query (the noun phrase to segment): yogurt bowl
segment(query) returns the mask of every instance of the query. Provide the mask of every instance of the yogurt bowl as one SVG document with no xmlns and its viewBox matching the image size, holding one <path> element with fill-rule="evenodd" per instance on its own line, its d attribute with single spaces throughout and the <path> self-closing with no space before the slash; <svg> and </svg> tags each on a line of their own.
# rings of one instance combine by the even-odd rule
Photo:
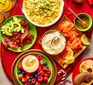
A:
<svg viewBox="0 0 93 85">
<path fill-rule="evenodd" d="M 65 48 L 66 44 L 66 40 L 63 34 L 59 32 L 59 31 L 55 29 L 50 29 L 52 30 L 49 30 L 45 33 L 44 34 L 42 37 L 42 40 L 41 38 L 40 43 L 42 47 L 45 52 L 51 55 L 57 55 L 61 53 Z"/>
</svg>

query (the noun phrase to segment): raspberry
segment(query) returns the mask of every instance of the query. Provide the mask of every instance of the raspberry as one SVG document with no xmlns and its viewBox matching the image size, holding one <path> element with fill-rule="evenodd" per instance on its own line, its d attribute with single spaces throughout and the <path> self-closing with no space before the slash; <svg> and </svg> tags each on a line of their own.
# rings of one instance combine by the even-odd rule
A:
<svg viewBox="0 0 93 85">
<path fill-rule="evenodd" d="M 34 78 L 33 77 L 31 81 L 33 84 L 36 83 L 36 79 Z"/>
<path fill-rule="evenodd" d="M 43 81 L 43 76 L 38 76 L 38 81 L 41 82 Z"/>
<path fill-rule="evenodd" d="M 36 57 L 40 60 L 43 58 L 41 57 L 43 56 L 39 55 Z"/>
<path fill-rule="evenodd" d="M 40 71 L 40 74 L 41 76 L 44 75 L 44 71 Z"/>
<path fill-rule="evenodd" d="M 48 79 L 49 78 L 45 76 L 44 79 L 44 81 L 47 81 Z"/>
</svg>

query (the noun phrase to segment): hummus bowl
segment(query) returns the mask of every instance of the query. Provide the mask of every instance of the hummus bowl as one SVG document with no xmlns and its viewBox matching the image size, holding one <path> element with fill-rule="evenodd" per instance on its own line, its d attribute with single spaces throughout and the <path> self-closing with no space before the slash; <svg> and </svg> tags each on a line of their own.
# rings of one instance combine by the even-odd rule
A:
<svg viewBox="0 0 93 85">
<path fill-rule="evenodd" d="M 40 42 L 44 51 L 49 54 L 52 55 L 57 55 L 61 53 L 65 48 L 66 44 L 66 40 L 63 34 L 59 32 L 59 31 L 55 29 L 50 29 L 52 30 L 48 30 L 43 36 Z"/>
<path fill-rule="evenodd" d="M 63 0 L 43 0 L 45 1 L 39 0 L 34 0 L 36 1 L 32 0 L 31 1 L 29 0 L 23 0 L 23 4 L 22 11 L 26 18 L 34 25 L 40 27 L 47 27 L 52 25 L 56 23 L 60 18 L 63 12 L 64 2 Z"/>
</svg>

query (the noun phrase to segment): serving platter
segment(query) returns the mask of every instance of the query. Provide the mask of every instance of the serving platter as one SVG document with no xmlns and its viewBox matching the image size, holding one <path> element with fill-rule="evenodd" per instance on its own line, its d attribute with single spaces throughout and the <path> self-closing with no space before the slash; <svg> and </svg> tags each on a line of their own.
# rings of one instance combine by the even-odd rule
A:
<svg viewBox="0 0 93 85">
<path fill-rule="evenodd" d="M 74 64 L 72 63 L 76 61 L 72 59 L 70 63 L 70 60 L 67 60 L 71 57 L 76 59 L 84 50 L 85 50 L 90 43 L 90 40 L 88 45 L 86 45 L 84 44 L 82 40 L 82 36 L 85 35 L 87 40 L 88 38 L 86 35 L 79 31 L 75 28 L 73 23 L 65 16 L 63 16 L 59 22 L 53 27 L 53 29 L 57 29 L 58 30 L 65 36 L 66 40 L 66 46 L 64 50 L 65 51 L 63 51 L 58 55 L 53 56 L 53 57 L 65 70 L 70 64 Z M 70 27 L 67 28 L 65 23 L 68 23 Z M 71 52 L 72 50 L 72 55 L 70 55 L 69 52 Z M 80 45 L 81 45 L 83 46 L 79 48 Z M 65 28 L 64 26 L 65 24 Z M 63 29 L 62 27 L 63 25 Z M 67 55 L 69 54 L 69 56 Z"/>
<path fill-rule="evenodd" d="M 11 71 L 12 65 L 14 61 L 16 58 L 20 53 L 18 53 L 12 52 L 6 49 L 3 45 L 3 43 L 1 48 L 2 50 L 1 51 L 2 55 L 1 53 L 2 57 L 1 58 L 3 67 L 6 74 L 9 78 L 11 80 L 12 80 L 12 76 Z M 84 12 L 85 11 L 90 14 L 91 16 L 91 13 L 89 13 L 90 11 L 88 11 L 83 8 L 80 10 L 79 11 L 78 5 L 74 5 L 74 3 L 70 1 L 66 0 L 64 0 L 65 2 L 64 10 L 63 15 L 66 15 L 73 23 L 74 19 L 74 16 L 67 10 L 68 4 L 69 3 L 73 9 L 74 10 L 76 10 L 76 13 Z M 42 49 L 39 43 L 38 42 L 43 34 L 50 29 L 51 29 L 51 27 L 43 28 L 45 29 L 38 27 L 37 26 L 37 30 L 38 34 L 37 39 L 35 43 L 32 47 L 31 49 L 34 49 L 32 48 L 37 49 L 41 49 L 42 51 Z M 71 70 L 75 66 L 77 62 L 79 62 L 81 58 L 83 53 L 81 53 L 76 59 L 74 63 L 70 65 L 66 68 L 67 69 L 62 68 L 56 61 L 57 71 L 60 71 L 62 69 L 68 73 L 66 74 L 69 74 Z M 23 15 L 22 10 L 21 12 L 22 2 L 21 0 L 18 0 L 18 4 L 13 13 L 12 16 L 17 15 Z M 91 35 L 92 31 L 91 30 L 93 29 L 89 30 L 90 31 L 86 32 L 86 36 L 87 35 L 89 39 L 91 39 Z M 87 8 L 85 7 L 89 8 L 87 9 L 90 10 L 90 8 L 86 3 L 88 2 L 85 0 L 84 3 L 83 5 L 82 3 L 83 7 Z M 60 76 L 58 76 L 56 80 L 56 82 L 57 82 L 62 79 L 62 75 Z"/>
<path fill-rule="evenodd" d="M 20 83 L 20 80 L 18 78 L 18 72 L 17 74 L 18 70 L 17 68 L 19 63 L 23 61 L 22 60 L 25 56 L 30 55 L 41 55 L 42 56 L 42 60 L 43 62 L 47 62 L 47 64 L 49 68 L 51 71 L 50 77 L 49 77 L 48 81 L 48 85 L 53 85 L 56 79 L 57 73 L 57 71 L 55 63 L 51 57 L 51 56 L 47 54 L 40 50 L 32 49 L 34 50 L 29 50 L 24 52 L 19 55 L 18 56 L 15 60 L 12 66 L 12 77 L 15 84 L 17 85 L 21 84 L 19 85 L 23 85 L 21 81 Z"/>
<path fill-rule="evenodd" d="M 14 16 L 17 17 L 17 18 L 20 23 L 21 20 L 25 20 L 29 23 L 30 27 L 29 31 L 27 31 L 35 37 L 33 38 L 31 43 L 30 44 L 26 44 L 22 47 L 24 48 L 22 50 L 19 46 L 17 49 L 11 48 L 13 47 L 9 47 L 6 49 L 16 52 L 21 52 L 26 50 L 32 47 L 36 40 L 37 34 L 37 32 L 36 27 L 29 22 L 28 22 L 24 16 Z M 11 23 L 9 22 L 13 21 L 13 17 L 11 17 L 6 20 L 4 22 L 1 27 L 8 23 Z M 2 41 L 4 45 L 5 39 L 4 35 L 1 31 L 0 29 L 0 38 Z"/>
<path fill-rule="evenodd" d="M 93 62 L 93 58 L 88 58 L 84 59 L 77 64 L 74 69 L 72 75 L 72 81 L 73 85 L 74 85 L 74 80 L 77 75 L 80 74 L 79 68 L 80 68 L 81 63 L 87 60 L 92 60 Z"/>
</svg>

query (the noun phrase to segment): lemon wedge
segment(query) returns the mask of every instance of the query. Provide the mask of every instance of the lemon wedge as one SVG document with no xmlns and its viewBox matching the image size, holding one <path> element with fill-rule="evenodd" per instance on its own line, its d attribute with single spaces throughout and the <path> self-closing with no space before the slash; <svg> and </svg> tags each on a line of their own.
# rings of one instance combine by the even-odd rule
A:
<svg viewBox="0 0 93 85">
<path fill-rule="evenodd" d="M 72 64 L 75 60 L 75 58 L 74 57 L 70 57 L 64 61 L 66 62 L 64 63 L 68 64 Z"/>
<path fill-rule="evenodd" d="M 74 54 L 72 50 L 72 49 L 69 48 L 69 50 L 66 56 L 66 58 L 73 57 L 73 53 Z"/>
<path fill-rule="evenodd" d="M 70 64 L 74 62 L 75 60 L 74 55 L 73 57 L 74 53 L 73 50 L 69 48 L 69 50 L 67 54 L 64 62 L 67 64 Z"/>
<path fill-rule="evenodd" d="M 82 43 L 85 45 L 89 45 L 90 43 L 90 42 L 86 35 L 84 33 L 81 38 Z"/>
</svg>

